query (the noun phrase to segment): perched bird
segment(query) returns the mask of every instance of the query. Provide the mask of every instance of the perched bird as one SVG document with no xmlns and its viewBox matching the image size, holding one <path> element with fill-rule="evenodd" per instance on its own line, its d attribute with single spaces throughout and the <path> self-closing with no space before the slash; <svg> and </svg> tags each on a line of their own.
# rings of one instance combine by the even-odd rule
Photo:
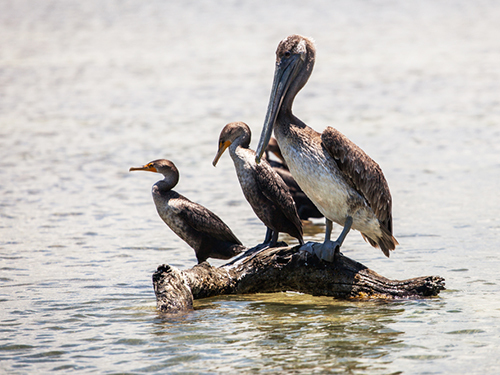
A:
<svg viewBox="0 0 500 375">
<path fill-rule="evenodd" d="M 288 188 L 283 181 L 271 167 L 267 161 L 263 161 L 258 165 L 255 160 L 255 152 L 249 148 L 251 137 L 251 130 L 244 122 L 234 122 L 226 125 L 222 130 L 219 139 L 218 151 L 213 162 L 214 167 L 223 153 L 228 148 L 235 167 L 240 184 L 245 197 L 258 217 L 268 227 L 264 243 L 270 242 L 270 246 L 275 246 L 280 232 L 284 232 L 298 239 L 299 243 L 303 245 L 302 225 L 297 213 L 295 205 Z"/>
<path fill-rule="evenodd" d="M 273 168 L 279 168 L 283 169 L 288 170 L 288 165 L 287 167 L 286 162 L 284 159 L 278 144 L 275 138 L 274 137 L 270 137 L 270 139 L 266 147 L 265 152 L 266 159 Z M 274 154 L 279 160 L 279 161 L 274 160 L 270 158 L 270 153 Z"/>
<path fill-rule="evenodd" d="M 276 140 L 274 137 L 271 137 L 266 149 L 266 159 L 275 171 L 283 180 L 288 187 L 296 205 L 297 210 L 300 220 L 307 220 L 310 218 L 320 218 L 324 216 L 321 213 L 313 203 L 302 190 L 297 183 L 290 172 L 282 155 Z M 273 160 L 269 157 L 269 153 L 273 153 L 280 161 Z"/>
<path fill-rule="evenodd" d="M 152 195 L 159 215 L 171 230 L 195 250 L 198 263 L 202 263 L 208 258 L 229 259 L 246 249 L 225 223 L 215 214 L 203 206 L 192 201 L 172 190 L 179 181 L 179 172 L 173 162 L 163 159 L 159 159 L 137 168 L 132 167 L 129 171 L 147 171 L 161 173 L 165 177 L 152 186 Z"/>
<path fill-rule="evenodd" d="M 357 229 L 372 246 L 380 248 L 387 257 L 398 243 L 392 234 L 392 200 L 388 185 L 380 167 L 362 150 L 336 129 L 328 127 L 321 135 L 292 114 L 292 106 L 295 96 L 306 83 L 312 72 L 315 60 L 315 47 L 313 41 L 300 35 L 292 35 L 280 41 L 276 53 L 276 62 L 274 78 L 266 116 L 257 151 L 256 161 L 259 162 L 271 136 L 273 130 L 281 151 L 292 175 L 304 192 L 326 218 L 325 240 L 323 244 L 314 247 L 314 251 L 322 260 L 333 261 L 350 229 Z M 344 227 L 337 241 L 330 241 L 333 221 Z"/>
</svg>

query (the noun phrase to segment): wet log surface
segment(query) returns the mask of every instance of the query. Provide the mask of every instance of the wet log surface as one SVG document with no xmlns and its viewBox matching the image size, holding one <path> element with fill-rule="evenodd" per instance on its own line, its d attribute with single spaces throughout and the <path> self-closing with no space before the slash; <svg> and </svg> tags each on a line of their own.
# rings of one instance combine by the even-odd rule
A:
<svg viewBox="0 0 500 375">
<path fill-rule="evenodd" d="M 438 276 L 426 276 L 403 280 L 390 280 L 369 269 L 362 264 L 340 254 L 333 263 L 321 261 L 310 252 L 311 243 L 300 246 L 290 247 L 283 243 L 284 246 L 261 249 L 257 247 L 249 250 L 223 266 L 215 267 L 206 262 L 197 265 L 190 269 L 182 271 L 168 265 L 161 265 L 153 275 L 153 284 L 156 297 L 158 310 L 165 312 L 178 312 L 193 309 L 193 300 L 220 295 L 239 294 L 266 293 L 292 291 L 318 296 L 329 296 L 342 299 L 404 299 L 419 298 L 435 296 L 444 288 L 444 279 Z"/>
</svg>

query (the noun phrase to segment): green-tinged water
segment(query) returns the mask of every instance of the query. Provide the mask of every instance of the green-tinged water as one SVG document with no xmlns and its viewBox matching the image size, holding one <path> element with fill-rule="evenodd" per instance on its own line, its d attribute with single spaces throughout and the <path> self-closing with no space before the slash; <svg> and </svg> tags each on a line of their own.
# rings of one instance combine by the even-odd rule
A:
<svg viewBox="0 0 500 375">
<path fill-rule="evenodd" d="M 497 374 L 500 368 L 500 280 L 499 271 L 500 203 L 500 4 L 494 1 L 349 1 L 138 1 L 0 1 L 0 374 L 46 373 L 50 371 L 108 374 L 121 373 L 320 373 L 365 374 Z M 388 278 L 401 279 L 427 275 L 444 276 L 447 288 L 437 298 L 407 301 L 342 301 L 293 293 L 221 297 L 197 301 L 193 312 L 169 317 L 156 311 L 151 275 L 163 262 L 184 270 L 197 263 L 193 251 L 166 227 L 157 214 L 149 190 L 161 176 L 150 173 L 128 173 L 128 169 L 162 157 L 173 160 L 182 174 L 176 190 L 217 213 L 247 247 L 262 242 L 266 231 L 243 198 L 230 157 L 224 154 L 215 169 L 211 166 L 221 128 L 230 121 L 246 121 L 254 132 L 251 147 L 256 147 L 267 106 L 278 41 L 294 32 L 315 38 L 318 53 L 314 73 L 295 101 L 294 113 L 317 131 L 332 125 L 352 139 L 382 166 L 393 196 L 394 233 L 400 244 L 389 260 L 362 240 L 358 232 L 349 233 L 342 252 Z M 324 225 L 320 219 L 304 226 L 305 241 L 322 241 Z"/>
</svg>

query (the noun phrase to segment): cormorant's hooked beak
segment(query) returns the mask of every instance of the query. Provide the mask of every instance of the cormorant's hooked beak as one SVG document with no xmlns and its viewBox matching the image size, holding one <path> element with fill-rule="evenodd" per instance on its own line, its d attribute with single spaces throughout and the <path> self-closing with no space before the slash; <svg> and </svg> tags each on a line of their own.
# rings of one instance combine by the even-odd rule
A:
<svg viewBox="0 0 500 375">
<path fill-rule="evenodd" d="M 150 164 L 148 164 L 141 167 L 132 167 L 129 169 L 129 173 L 131 171 L 145 171 L 156 172 L 158 173 L 157 169 L 152 165 Z"/>
<path fill-rule="evenodd" d="M 226 149 L 231 145 L 231 141 L 226 141 L 224 142 L 219 142 L 219 148 L 217 153 L 212 163 L 214 167 L 215 167 L 218 161 Z"/>
<path fill-rule="evenodd" d="M 276 64 L 275 73 L 266 115 L 258 146 L 256 152 L 256 162 L 259 163 L 270 139 L 277 116 L 281 108 L 282 101 L 286 95 L 291 84 L 295 78 L 299 67 L 300 67 L 304 57 L 299 54 L 295 54 L 287 58 L 283 58 Z"/>
</svg>

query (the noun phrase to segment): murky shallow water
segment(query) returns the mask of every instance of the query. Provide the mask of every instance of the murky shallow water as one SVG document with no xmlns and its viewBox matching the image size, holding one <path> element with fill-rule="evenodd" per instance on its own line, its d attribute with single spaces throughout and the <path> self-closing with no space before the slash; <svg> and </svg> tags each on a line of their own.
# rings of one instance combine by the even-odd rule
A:
<svg viewBox="0 0 500 375">
<path fill-rule="evenodd" d="M 500 185 L 500 28 L 500 7 L 495 1 L 422 1 L 415 5 L 402 1 L 365 1 L 255 2 L 130 2 L 0 1 L 0 370 L 8 374 L 71 370 L 100 373 L 182 372 L 201 373 L 239 372 L 426 373 L 498 373 L 500 332 L 499 266 L 500 202 L 497 191 Z M 244 120 L 253 129 L 255 147 L 265 111 L 274 67 L 274 53 L 278 40 L 293 32 L 315 37 L 319 54 L 313 76 L 296 100 L 295 113 L 318 131 L 333 124 L 381 164 L 393 193 L 395 233 L 401 245 L 389 260 L 366 244 L 356 232 L 348 235 L 343 252 L 387 277 L 400 279 L 425 275 L 445 276 L 448 289 L 438 298 L 418 301 L 378 302 L 348 302 L 291 293 L 217 298 L 198 301 L 195 312 L 172 318 L 156 312 L 150 276 L 162 262 L 187 269 L 195 263 L 194 252 L 166 228 L 157 215 L 149 192 L 158 175 L 127 172 L 129 168 L 163 156 L 174 160 L 182 175 L 177 190 L 217 212 L 247 246 L 261 242 L 266 231 L 243 199 L 230 158 L 224 155 L 216 169 L 211 166 L 221 128 L 229 121 Z M 321 240 L 323 227 L 320 220 L 305 228 L 307 240 Z"/>
</svg>

